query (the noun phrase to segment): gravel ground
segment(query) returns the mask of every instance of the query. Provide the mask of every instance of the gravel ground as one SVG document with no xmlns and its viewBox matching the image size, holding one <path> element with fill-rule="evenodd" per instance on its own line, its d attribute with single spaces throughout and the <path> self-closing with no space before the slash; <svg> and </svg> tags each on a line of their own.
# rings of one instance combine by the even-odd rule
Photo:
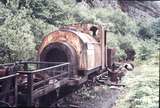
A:
<svg viewBox="0 0 160 108">
<path fill-rule="evenodd" d="M 85 86 L 81 88 L 81 89 L 74 93 L 68 96 L 64 99 L 59 101 L 58 104 L 59 108 L 112 108 L 114 105 L 122 89 L 122 88 L 104 86 L 97 86 L 87 87 Z"/>
</svg>

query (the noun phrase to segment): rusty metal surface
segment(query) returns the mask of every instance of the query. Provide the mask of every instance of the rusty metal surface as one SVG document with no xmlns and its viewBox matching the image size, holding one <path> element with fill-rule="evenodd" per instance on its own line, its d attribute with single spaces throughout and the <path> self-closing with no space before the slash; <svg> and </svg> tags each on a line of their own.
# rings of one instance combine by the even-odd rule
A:
<svg viewBox="0 0 160 108">
<path fill-rule="evenodd" d="M 77 30 L 62 28 L 61 29 L 51 33 L 43 39 L 42 43 L 40 47 L 38 55 L 39 55 L 40 58 L 40 55 L 45 48 L 52 43 L 59 42 L 65 42 L 72 46 L 75 50 L 77 54 L 76 53 L 78 60 L 78 70 L 88 70 L 101 66 L 101 50 L 100 43 L 98 43 L 96 39 L 92 36 L 84 32 L 82 32 Z"/>
<path fill-rule="evenodd" d="M 101 41 L 100 37 L 102 36 L 102 26 L 97 24 L 85 23 L 75 23 L 77 24 L 72 24 L 61 27 L 60 29 L 71 29 L 79 31 L 83 33 L 84 33 L 88 34 L 92 36 L 92 33 L 91 28 L 93 27 L 97 28 L 96 34 L 98 34 L 95 36 L 95 40 L 96 38 L 97 42 L 100 42 Z"/>
<path fill-rule="evenodd" d="M 107 48 L 107 64 L 109 68 L 111 68 L 113 64 L 114 60 L 115 52 L 116 50 L 115 49 Z"/>
</svg>

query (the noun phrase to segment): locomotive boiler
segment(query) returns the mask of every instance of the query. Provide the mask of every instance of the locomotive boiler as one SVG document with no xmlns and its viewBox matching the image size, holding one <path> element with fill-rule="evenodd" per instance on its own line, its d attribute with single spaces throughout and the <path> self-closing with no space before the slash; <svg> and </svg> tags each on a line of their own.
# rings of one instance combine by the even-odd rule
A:
<svg viewBox="0 0 160 108">
<path fill-rule="evenodd" d="M 105 31 L 102 27 L 102 26 L 91 24 L 71 24 L 73 25 L 68 25 L 61 28 L 51 33 L 44 38 L 39 48 L 38 53 L 38 57 L 40 61 L 55 62 L 69 62 L 71 66 L 71 72 L 74 77 L 76 77 L 80 75 L 87 75 L 92 73 L 96 71 L 103 70 L 107 67 L 107 49 L 106 42 L 107 40 Z M 111 59 L 110 62 L 111 64 Z"/>
</svg>

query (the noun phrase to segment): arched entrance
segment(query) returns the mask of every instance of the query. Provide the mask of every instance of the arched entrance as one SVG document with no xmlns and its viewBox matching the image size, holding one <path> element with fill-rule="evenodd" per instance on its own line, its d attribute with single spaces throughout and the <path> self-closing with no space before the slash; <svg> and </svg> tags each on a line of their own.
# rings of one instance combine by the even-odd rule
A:
<svg viewBox="0 0 160 108">
<path fill-rule="evenodd" d="M 77 75 L 78 61 L 76 52 L 73 47 L 68 44 L 69 43 L 63 42 L 56 42 L 52 43 L 45 47 L 43 51 L 41 52 L 40 57 L 40 61 L 55 62 L 69 62 L 70 64 L 70 71 L 72 74 L 73 75 Z"/>
</svg>

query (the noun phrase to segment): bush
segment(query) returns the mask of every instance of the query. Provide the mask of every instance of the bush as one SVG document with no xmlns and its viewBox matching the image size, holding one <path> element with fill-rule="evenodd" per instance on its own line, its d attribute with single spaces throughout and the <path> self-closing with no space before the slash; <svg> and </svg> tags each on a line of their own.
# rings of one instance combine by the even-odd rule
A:
<svg viewBox="0 0 160 108">
<path fill-rule="evenodd" d="M 47 23 L 57 25 L 62 23 L 65 18 L 64 11 L 62 9 L 60 4 L 59 4 L 54 0 L 50 1 L 52 0 L 32 0 L 30 4 L 30 8 L 31 8 L 33 12 L 32 13 L 33 16 L 39 19 L 46 21 Z"/>
<path fill-rule="evenodd" d="M 125 79 L 123 81 L 126 85 L 126 92 L 124 95 L 120 96 L 120 100 L 118 100 L 117 104 L 117 108 L 158 108 L 159 106 L 159 79 L 158 66 L 151 62 L 152 59 L 148 59 L 150 60 L 147 60 L 147 65 L 146 63 L 142 63 L 144 64 L 140 66 L 136 66 L 135 70 L 127 75 Z M 157 60 L 153 62 L 157 62 L 159 60 Z"/>
<path fill-rule="evenodd" d="M 36 44 L 40 44 L 41 40 L 42 42 L 43 37 L 50 33 L 51 32 L 57 29 L 58 28 L 53 25 L 47 23 L 42 20 L 38 19 L 31 19 L 30 21 L 31 27 L 30 25 L 31 33 L 32 31 L 34 38 L 35 36 L 35 42 Z"/>
<path fill-rule="evenodd" d="M 10 52 L 10 58 L 12 60 L 6 59 L 9 58 L 7 54 L 3 57 L 1 57 L 0 61 L 1 63 L 8 62 L 12 62 L 18 60 L 25 60 L 32 59 L 32 61 L 35 57 L 35 46 L 41 42 L 42 38 L 50 32 L 56 29 L 56 27 L 52 25 L 47 23 L 44 21 L 39 19 L 33 18 L 32 13 L 33 12 L 31 9 L 23 7 L 21 7 L 21 9 L 16 8 L 13 12 L 12 6 L 13 7 L 17 4 L 11 3 L 12 7 L 9 8 L 5 7 L 5 6 L 0 4 L 0 7 L 2 7 L 2 10 L 0 10 L 0 15 L 4 15 L 3 16 L 5 19 L 0 27 L 0 47 L 6 51 L 6 50 Z"/>
<path fill-rule="evenodd" d="M 151 56 L 151 52 L 152 50 L 147 48 L 147 46 L 142 46 L 138 49 L 140 50 L 139 54 L 139 58 L 142 60 L 146 60 L 150 58 Z"/>
<path fill-rule="evenodd" d="M 157 41 L 158 43 L 160 40 L 159 36 L 160 34 L 160 18 L 156 18 L 158 19 L 154 19 L 147 21 L 139 23 L 140 28 L 138 34 L 139 34 L 139 38 L 140 36 L 143 40 L 148 39 L 153 39 Z"/>
<path fill-rule="evenodd" d="M 32 32 L 31 31 L 31 24 L 28 23 L 29 16 L 28 18 L 27 13 L 29 11 L 24 10 L 20 10 L 22 11 L 16 12 L 18 13 L 12 16 L 8 16 L 8 17 L 5 21 L 5 23 L 1 26 L 0 27 L 0 43 L 3 48 L 7 47 L 11 52 L 11 55 L 12 61 L 24 59 L 23 60 L 31 59 L 29 58 L 34 58 L 35 52 L 34 47 L 35 49 L 34 37 Z M 5 62 L 7 62 L 6 60 Z"/>
<path fill-rule="evenodd" d="M 151 30 L 152 30 L 154 35 L 153 39 L 157 41 L 158 42 L 160 42 L 160 18 L 157 18 L 156 20 L 152 22 L 151 26 Z"/>
</svg>

